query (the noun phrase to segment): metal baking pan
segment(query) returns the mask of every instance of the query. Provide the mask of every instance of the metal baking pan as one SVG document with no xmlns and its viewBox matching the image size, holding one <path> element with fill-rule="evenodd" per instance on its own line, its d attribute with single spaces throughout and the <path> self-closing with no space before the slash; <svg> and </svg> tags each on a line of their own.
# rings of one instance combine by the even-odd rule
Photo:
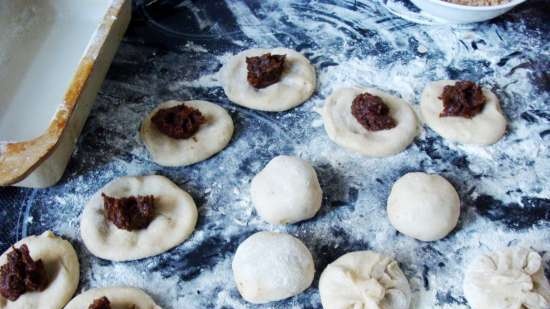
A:
<svg viewBox="0 0 550 309">
<path fill-rule="evenodd" d="M 130 20 L 131 12 L 131 1 L 125 0 L 0 0 L 0 87 L 0 186 L 11 185 L 29 187 L 47 187 L 56 183 L 62 176 L 78 137 L 89 113 L 93 102 Z"/>
</svg>

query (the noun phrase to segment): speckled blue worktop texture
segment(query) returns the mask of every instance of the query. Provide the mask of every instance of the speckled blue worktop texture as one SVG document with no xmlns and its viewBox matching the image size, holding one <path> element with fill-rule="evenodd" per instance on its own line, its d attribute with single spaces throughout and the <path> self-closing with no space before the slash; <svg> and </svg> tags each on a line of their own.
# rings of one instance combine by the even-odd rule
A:
<svg viewBox="0 0 550 309">
<path fill-rule="evenodd" d="M 487 250 L 515 244 L 533 248 L 543 255 L 547 270 L 550 262 L 550 12 L 547 0 L 531 0 L 494 21 L 465 27 L 421 26 L 393 16 L 378 1 L 301 1 L 279 0 L 243 1 L 185 1 L 145 0 L 134 3 L 134 18 L 110 69 L 65 174 L 57 186 L 43 190 L 0 188 L 1 217 L 0 250 L 5 250 L 17 239 L 49 229 L 70 240 L 78 251 L 81 264 L 81 290 L 112 285 L 130 285 L 144 288 L 163 308 L 253 308 L 241 299 L 232 280 L 231 260 L 238 243 L 257 230 L 285 231 L 300 238 L 312 250 L 318 272 L 311 288 L 296 297 L 257 308 L 320 308 L 317 277 L 327 264 L 339 256 L 352 250 L 371 249 L 396 257 L 412 285 L 414 308 L 469 308 L 462 294 L 462 270 L 472 257 Z M 326 135 L 317 111 L 332 90 L 341 86 L 374 86 L 404 98 L 417 109 L 420 94 L 427 81 L 447 79 L 475 79 L 496 93 L 510 122 L 507 135 L 498 144 L 486 148 L 449 143 L 424 126 L 414 144 L 401 154 L 386 159 L 370 159 L 349 152 L 333 144 Z M 90 256 L 79 235 L 79 215 L 88 198 L 103 185 L 121 175 L 163 174 L 192 194 L 201 212 L 196 230 L 187 242 L 158 257 L 127 263 L 113 263 Z M 284 113 L 267 113 L 248 110 L 229 103 L 215 75 L 229 55 L 250 47 L 291 47 L 308 56 L 318 72 L 318 90 L 306 104 Z M 189 167 L 164 168 L 152 163 L 137 134 L 142 118 L 159 103 L 168 99 L 206 99 L 228 108 L 237 128 L 228 149 L 209 160 Z M 430 243 L 418 242 L 395 232 L 385 216 L 385 202 L 393 181 L 408 171 L 438 172 L 454 184 L 462 199 L 462 212 L 458 228 L 444 240 Z M 324 193 L 323 207 L 315 219 L 287 227 L 273 227 L 261 221 L 252 209 L 248 192 L 250 179 L 276 154 L 295 154 L 311 161 L 318 173 Z"/>
</svg>

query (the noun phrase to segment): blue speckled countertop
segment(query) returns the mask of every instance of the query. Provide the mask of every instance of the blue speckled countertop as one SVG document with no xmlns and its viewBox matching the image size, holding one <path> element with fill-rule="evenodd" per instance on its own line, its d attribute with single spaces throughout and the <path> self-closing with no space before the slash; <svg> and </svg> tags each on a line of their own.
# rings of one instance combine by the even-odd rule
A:
<svg viewBox="0 0 550 309">
<path fill-rule="evenodd" d="M 317 286 L 319 273 L 337 257 L 352 250 L 371 249 L 396 257 L 409 280 L 413 291 L 413 308 L 469 308 L 462 294 L 462 269 L 474 255 L 503 246 L 516 245 L 529 246 L 543 255 L 548 275 L 550 271 L 550 88 L 550 11 L 547 0 L 530 0 L 504 16 L 487 23 L 458 27 L 417 25 L 392 15 L 379 1 L 322 1 L 259 0 L 193 1 L 144 0 L 135 2 L 133 20 L 100 92 L 63 179 L 57 186 L 44 190 L 0 188 L 2 228 L 0 250 L 5 250 L 18 239 L 50 229 L 73 242 L 81 262 L 81 289 L 114 285 L 133 285 L 147 290 L 163 308 L 253 308 L 240 298 L 232 279 L 230 260 L 239 243 L 256 230 L 286 231 L 302 239 L 312 252 L 318 273 L 312 287 L 296 297 L 257 308 L 321 308 Z M 334 88 L 342 86 L 374 86 L 404 98 L 417 108 L 420 93 L 428 80 L 447 79 L 475 79 L 495 92 L 509 121 L 508 133 L 498 144 L 486 148 L 449 143 L 424 126 L 414 144 L 401 154 L 386 159 L 370 159 L 345 151 L 328 140 L 317 111 Z M 107 182 L 122 175 L 142 175 L 154 173 L 165 175 L 194 196 L 200 212 L 197 229 L 187 242 L 158 257 L 126 263 L 113 263 L 90 256 L 79 237 L 79 215 L 88 198 Z M 267 113 L 248 110 L 229 103 L 215 74 L 230 55 L 249 47 L 291 47 L 305 54 L 318 70 L 318 90 L 306 104 L 284 113 Z M 169 99 L 204 99 L 219 103 L 229 110 L 237 129 L 228 148 L 208 161 L 184 168 L 164 168 L 152 163 L 137 133 L 141 120 L 159 102 Z M 454 184 L 462 198 L 462 212 L 457 229 L 441 242 L 423 243 L 398 234 L 390 225 L 385 215 L 385 203 L 392 182 L 408 171 L 439 172 Z M 254 213 L 248 193 L 250 179 L 276 154 L 295 154 L 311 161 L 318 173 L 324 193 L 323 208 L 315 218 L 289 227 L 273 227 L 261 221 Z"/>
</svg>

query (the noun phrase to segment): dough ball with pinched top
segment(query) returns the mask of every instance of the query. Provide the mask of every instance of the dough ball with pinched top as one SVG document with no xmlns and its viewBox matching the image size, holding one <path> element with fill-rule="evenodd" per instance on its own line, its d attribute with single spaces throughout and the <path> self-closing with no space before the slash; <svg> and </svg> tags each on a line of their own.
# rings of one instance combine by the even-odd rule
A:
<svg viewBox="0 0 550 309">
<path fill-rule="evenodd" d="M 539 254 L 529 249 L 518 247 L 513 247 L 481 255 L 469 262 L 466 270 L 463 284 L 464 294 L 470 306 L 474 309 L 550 309 L 550 285 L 544 274 L 543 262 Z"/>
</svg>

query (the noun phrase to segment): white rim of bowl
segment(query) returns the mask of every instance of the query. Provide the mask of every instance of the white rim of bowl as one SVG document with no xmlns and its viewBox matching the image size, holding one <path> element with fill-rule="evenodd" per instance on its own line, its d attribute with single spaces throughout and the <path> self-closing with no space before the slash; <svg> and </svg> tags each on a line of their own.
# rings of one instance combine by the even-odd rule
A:
<svg viewBox="0 0 550 309">
<path fill-rule="evenodd" d="M 433 3 L 439 4 L 444 6 L 466 10 L 479 11 L 484 11 L 498 9 L 502 9 L 512 7 L 521 4 L 521 3 L 527 1 L 525 0 L 512 0 L 507 3 L 502 4 L 498 5 L 474 6 L 473 6 L 457 4 L 449 2 L 442 0 L 421 0 L 424 1 L 429 1 Z"/>
</svg>

